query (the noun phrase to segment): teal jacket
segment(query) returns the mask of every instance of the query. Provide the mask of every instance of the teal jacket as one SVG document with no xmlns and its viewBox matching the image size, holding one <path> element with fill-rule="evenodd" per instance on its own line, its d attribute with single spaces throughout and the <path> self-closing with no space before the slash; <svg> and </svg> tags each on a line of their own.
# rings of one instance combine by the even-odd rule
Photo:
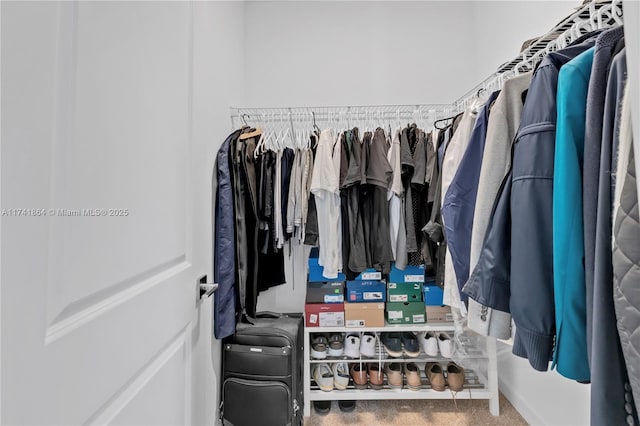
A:
<svg viewBox="0 0 640 426">
<path fill-rule="evenodd" d="M 590 48 L 560 68 L 557 92 L 557 125 L 554 164 L 553 205 L 553 253 L 555 310 L 557 335 L 553 357 L 553 364 L 559 373 L 568 378 L 580 381 L 590 381 L 590 373 L 587 353 L 586 330 L 586 299 L 584 257 L 584 227 L 582 211 L 582 179 L 587 95 L 595 48 Z M 597 170 L 587 170 L 586 173 L 597 173 Z"/>
</svg>

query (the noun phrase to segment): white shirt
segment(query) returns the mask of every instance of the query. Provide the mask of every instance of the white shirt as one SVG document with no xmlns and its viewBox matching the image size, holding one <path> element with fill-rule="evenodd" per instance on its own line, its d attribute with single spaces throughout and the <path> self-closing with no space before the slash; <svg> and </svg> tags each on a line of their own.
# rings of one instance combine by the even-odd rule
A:
<svg viewBox="0 0 640 426">
<path fill-rule="evenodd" d="M 326 129 L 321 132 L 316 154 L 313 170 L 310 189 L 315 198 L 318 221 L 319 264 L 324 267 L 323 276 L 327 278 L 337 278 L 337 274 L 342 270 L 342 232 L 340 210 L 339 179 L 340 165 L 340 155 L 339 144 L 334 154 L 334 140 L 330 130 Z"/>
</svg>

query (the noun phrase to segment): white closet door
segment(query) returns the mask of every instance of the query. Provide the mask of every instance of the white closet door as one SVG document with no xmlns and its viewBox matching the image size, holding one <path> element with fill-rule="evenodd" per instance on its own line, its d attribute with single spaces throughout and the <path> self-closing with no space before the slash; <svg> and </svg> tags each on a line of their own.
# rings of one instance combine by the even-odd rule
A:
<svg viewBox="0 0 640 426">
<path fill-rule="evenodd" d="M 1 424 L 191 424 L 192 324 L 196 314 L 196 278 L 204 272 L 202 265 L 193 264 L 192 191 L 191 142 L 193 15 L 189 2 L 1 2 L 2 100 L 1 194 L 3 214 L 1 222 L 2 246 Z"/>
</svg>

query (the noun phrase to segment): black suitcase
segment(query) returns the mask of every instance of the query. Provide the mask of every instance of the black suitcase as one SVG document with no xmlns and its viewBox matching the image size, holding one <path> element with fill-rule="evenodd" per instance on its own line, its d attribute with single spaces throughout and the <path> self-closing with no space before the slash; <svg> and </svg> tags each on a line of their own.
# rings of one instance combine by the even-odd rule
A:
<svg viewBox="0 0 640 426">
<path fill-rule="evenodd" d="M 254 324 L 241 322 L 237 324 L 236 333 L 223 343 L 223 376 L 221 416 L 225 425 L 242 426 L 295 426 L 302 425 L 303 417 L 303 314 L 290 314 L 258 313 L 255 318 L 248 319 Z"/>
</svg>

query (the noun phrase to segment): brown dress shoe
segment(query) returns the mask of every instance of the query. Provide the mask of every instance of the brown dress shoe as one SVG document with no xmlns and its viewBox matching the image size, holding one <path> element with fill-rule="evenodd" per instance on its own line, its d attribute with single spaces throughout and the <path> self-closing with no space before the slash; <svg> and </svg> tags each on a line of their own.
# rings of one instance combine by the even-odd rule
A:
<svg viewBox="0 0 640 426">
<path fill-rule="evenodd" d="M 459 391 L 463 390 L 465 378 L 464 373 L 464 369 L 458 365 L 454 362 L 449 362 L 447 366 L 447 382 L 451 391 Z"/>
<path fill-rule="evenodd" d="M 366 389 L 368 380 L 367 378 L 366 365 L 357 363 L 352 363 L 350 367 L 350 374 L 354 382 L 354 386 L 358 389 Z"/>
<path fill-rule="evenodd" d="M 404 372 L 407 379 L 407 388 L 411 390 L 421 390 L 422 383 L 420 375 L 420 371 L 416 363 L 411 362 L 404 365 Z"/>
<path fill-rule="evenodd" d="M 384 374 L 379 364 L 375 363 L 369 363 L 367 367 L 369 376 L 369 383 L 372 389 L 381 390 L 383 386 Z"/>
<path fill-rule="evenodd" d="M 425 373 L 431 385 L 431 388 L 436 391 L 444 391 L 446 382 L 445 381 L 443 370 L 440 364 L 436 362 L 428 362 L 425 366 Z"/>
<path fill-rule="evenodd" d="M 402 389 L 403 385 L 403 378 L 402 367 L 400 363 L 385 363 L 385 372 L 387 376 L 388 383 L 391 388 L 395 388 Z"/>
</svg>

